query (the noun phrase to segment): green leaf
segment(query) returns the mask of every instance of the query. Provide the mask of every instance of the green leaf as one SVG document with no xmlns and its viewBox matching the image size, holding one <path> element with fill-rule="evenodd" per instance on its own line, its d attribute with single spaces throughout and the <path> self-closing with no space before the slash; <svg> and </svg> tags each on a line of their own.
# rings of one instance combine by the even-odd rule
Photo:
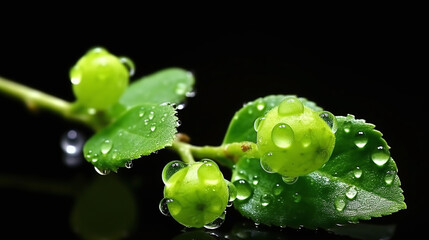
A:
<svg viewBox="0 0 429 240">
<path fill-rule="evenodd" d="M 177 122 L 176 111 L 172 106 L 165 104 L 161 105 L 145 104 L 130 109 L 112 124 L 98 132 L 85 143 L 84 150 L 85 158 L 101 171 L 106 170 L 116 171 L 118 167 L 124 167 L 127 162 L 131 160 L 136 159 L 143 155 L 148 155 L 167 146 L 171 146 L 176 133 Z"/>
<path fill-rule="evenodd" d="M 270 110 L 276 106 L 286 97 L 292 95 L 271 95 L 266 97 L 257 99 L 244 105 L 239 111 L 237 111 L 231 121 L 224 139 L 223 144 L 228 143 L 246 141 L 256 142 L 256 133 L 254 129 L 254 123 L 257 118 L 262 117 Z M 304 98 L 299 98 L 303 103 L 306 106 L 316 111 L 320 111 L 323 109 L 315 105 L 315 103 Z"/>
<path fill-rule="evenodd" d="M 243 159 L 238 162 L 232 176 L 232 182 L 242 179 L 248 182 L 252 193 L 249 198 L 243 200 L 237 199 L 233 205 L 245 216 L 256 222 L 271 225 L 297 227 L 304 226 L 310 228 L 328 228 L 336 225 L 383 216 L 406 208 L 395 162 L 390 156 L 389 148 L 379 131 L 375 130 L 373 124 L 368 124 L 363 120 L 356 120 L 351 114 L 346 117 L 337 117 L 338 123 L 338 129 L 336 133 L 336 145 L 330 160 L 320 169 L 306 176 L 299 177 L 295 183 L 289 184 L 284 183 L 280 175 L 267 173 L 261 168 L 259 159 Z"/>
<path fill-rule="evenodd" d="M 125 110 L 132 107 L 147 103 L 156 104 L 168 103 L 177 104 L 183 102 L 186 98 L 192 92 L 195 81 L 193 74 L 191 72 L 178 68 L 168 68 L 143 77 L 131 83 L 129 87 L 121 97 L 118 102 L 111 110 L 111 115 L 118 116 Z"/>
</svg>

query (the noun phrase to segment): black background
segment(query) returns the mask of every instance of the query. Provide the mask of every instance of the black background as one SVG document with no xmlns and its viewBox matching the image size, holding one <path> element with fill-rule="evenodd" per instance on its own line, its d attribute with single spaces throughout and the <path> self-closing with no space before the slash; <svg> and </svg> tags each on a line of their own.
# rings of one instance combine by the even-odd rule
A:
<svg viewBox="0 0 429 240">
<path fill-rule="evenodd" d="M 423 155 L 427 134 L 423 102 L 426 77 L 416 75 L 422 65 L 417 60 L 421 54 L 419 31 L 413 27 L 419 21 L 399 13 L 387 14 L 381 10 L 369 16 L 363 13 L 333 17 L 328 14 L 313 18 L 300 17 L 291 19 L 276 14 L 272 21 L 255 15 L 226 20 L 220 12 L 208 22 L 203 20 L 201 10 L 197 17 L 192 10 L 182 14 L 192 17 L 190 21 L 183 21 L 181 14 L 172 15 L 159 9 L 149 17 L 150 9 L 130 18 L 110 12 L 93 16 L 93 12 L 68 14 L 60 11 L 4 16 L 0 24 L 0 75 L 70 101 L 73 97 L 68 76 L 69 68 L 92 46 L 103 46 L 113 53 L 130 57 L 136 64 L 136 78 L 167 67 L 178 66 L 192 71 L 196 77 L 196 97 L 189 99 L 185 109 L 178 113 L 182 123 L 178 131 L 187 133 L 196 145 L 215 145 L 220 143 L 232 116 L 243 104 L 256 98 L 272 94 L 294 94 L 310 99 L 336 115 L 351 114 L 375 124 L 391 147 L 391 154 L 397 164 L 408 209 L 367 222 L 375 224 L 393 224 L 397 227 L 393 239 L 401 239 L 421 230 L 426 185 L 427 157 Z M 62 152 L 59 145 L 61 135 L 69 129 L 78 129 L 87 135 L 91 134 L 90 130 L 43 111 L 34 113 L 27 110 L 23 104 L 2 95 L 0 99 L 1 157 L 0 177 L 2 223 L 0 227 L 2 234 L 45 236 L 64 238 L 77 238 L 69 225 L 70 210 L 74 202 L 72 197 L 52 194 L 49 187 L 25 187 L 30 183 L 42 185 L 46 183 L 67 183 L 78 176 L 83 179 L 91 179 L 96 173 L 87 162 L 76 168 L 67 167 L 62 161 Z M 133 182 L 139 206 L 139 221 L 132 237 L 141 238 L 150 232 L 158 231 L 159 238 L 170 238 L 180 234 L 182 228 L 171 219 L 163 216 L 156 209 L 162 194 L 161 168 L 169 161 L 178 157 L 166 150 L 154 155 L 135 161 L 132 170 L 121 169 L 117 175 Z M 224 229 L 229 229 L 234 223 L 244 220 L 230 209 Z M 304 231 L 284 230 L 280 233 L 296 237 L 324 234 Z M 29 179 L 25 185 L 9 179 Z M 278 232 L 278 228 L 268 230 Z"/>
</svg>

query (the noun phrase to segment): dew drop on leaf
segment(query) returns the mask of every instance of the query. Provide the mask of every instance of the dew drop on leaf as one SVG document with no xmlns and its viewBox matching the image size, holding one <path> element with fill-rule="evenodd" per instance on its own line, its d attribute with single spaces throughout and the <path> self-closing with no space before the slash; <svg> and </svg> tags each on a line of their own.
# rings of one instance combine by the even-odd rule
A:
<svg viewBox="0 0 429 240">
<path fill-rule="evenodd" d="M 296 193 L 292 195 L 293 200 L 295 203 L 299 203 L 300 202 L 302 198 L 300 194 L 297 192 Z"/>
<path fill-rule="evenodd" d="M 273 194 L 277 196 L 281 194 L 283 192 L 284 188 L 280 183 L 277 183 L 273 188 Z"/>
<path fill-rule="evenodd" d="M 131 169 L 133 167 L 133 163 L 130 159 L 130 161 L 128 161 L 125 163 L 125 167 L 128 169 Z"/>
<path fill-rule="evenodd" d="M 335 207 L 336 210 L 340 212 L 343 211 L 346 205 L 346 204 L 345 200 L 341 198 L 337 198 L 334 203 Z"/>
<path fill-rule="evenodd" d="M 351 188 L 350 186 L 346 192 L 346 197 L 351 200 L 355 198 L 357 194 L 357 191 L 355 186 L 351 186 Z"/>
<path fill-rule="evenodd" d="M 363 171 L 359 168 L 361 167 L 357 167 L 355 168 L 357 169 L 353 170 L 353 174 L 355 178 L 359 179 L 362 175 Z"/>
<path fill-rule="evenodd" d="M 107 139 L 106 140 L 105 139 L 101 145 L 100 149 L 102 154 L 105 154 L 109 153 L 109 152 L 112 148 L 113 144 L 111 143 L 113 142 Z"/>
<path fill-rule="evenodd" d="M 110 172 L 110 170 L 106 169 L 100 169 L 95 166 L 94 167 L 94 168 L 98 174 L 105 176 L 103 175 L 108 175 Z"/>
<path fill-rule="evenodd" d="M 288 124 L 284 123 L 278 123 L 273 129 L 271 133 L 271 139 L 272 141 L 277 147 L 282 148 L 287 148 L 291 146 L 294 140 L 294 132 L 290 126 Z"/>
<path fill-rule="evenodd" d="M 372 153 L 371 158 L 374 163 L 378 166 L 384 166 L 389 159 L 390 157 L 390 153 L 382 146 L 378 146 L 376 150 Z"/>
<path fill-rule="evenodd" d="M 250 185 L 246 180 L 242 179 L 238 180 L 233 183 L 235 186 L 237 190 L 237 199 L 241 200 L 245 200 L 249 198 L 252 195 L 253 191 Z"/>
<path fill-rule="evenodd" d="M 274 198 L 271 194 L 267 193 L 268 194 L 263 194 L 261 197 L 260 201 L 262 206 L 265 207 L 269 205 L 269 204 L 273 202 Z"/>
<path fill-rule="evenodd" d="M 385 176 L 384 179 L 384 180 L 387 185 L 391 185 L 393 182 L 396 176 L 397 172 L 396 170 L 390 170 L 388 171 L 387 171 Z"/>
<path fill-rule="evenodd" d="M 368 139 L 363 131 L 358 131 L 355 136 L 354 142 L 357 147 L 362 149 L 363 148 L 364 148 L 368 141 Z"/>
</svg>

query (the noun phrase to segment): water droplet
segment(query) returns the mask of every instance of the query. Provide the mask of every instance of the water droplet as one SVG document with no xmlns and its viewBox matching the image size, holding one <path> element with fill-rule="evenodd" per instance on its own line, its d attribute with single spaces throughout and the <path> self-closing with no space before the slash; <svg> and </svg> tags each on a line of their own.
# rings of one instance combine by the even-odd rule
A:
<svg viewBox="0 0 429 240">
<path fill-rule="evenodd" d="M 106 154 L 111 150 L 113 145 L 111 141 L 107 139 L 106 140 L 105 139 L 101 145 L 100 149 L 102 154 Z"/>
<path fill-rule="evenodd" d="M 374 163 L 378 166 L 384 166 L 389 159 L 390 157 L 390 153 L 382 146 L 378 146 L 376 150 L 372 153 L 371 158 Z"/>
<path fill-rule="evenodd" d="M 302 137 L 301 142 L 302 146 L 305 148 L 310 146 L 312 142 L 311 131 L 308 132 Z"/>
<path fill-rule="evenodd" d="M 282 176 L 282 179 L 284 183 L 289 184 L 293 184 L 297 182 L 298 178 L 299 177 L 292 177 L 286 176 Z"/>
<path fill-rule="evenodd" d="M 187 97 L 192 98 L 196 96 L 196 91 L 188 91 L 190 92 L 186 92 L 185 95 Z"/>
<path fill-rule="evenodd" d="M 343 211 L 346 205 L 346 204 L 345 200 L 341 198 L 337 198 L 334 203 L 336 210 L 340 212 Z"/>
<path fill-rule="evenodd" d="M 212 222 L 205 225 L 204 224 L 204 228 L 209 229 L 216 229 L 218 228 L 224 223 L 225 219 L 226 211 L 224 211 L 219 217 Z"/>
<path fill-rule="evenodd" d="M 125 167 L 128 169 L 131 169 L 133 167 L 133 163 L 130 159 L 130 161 L 128 161 L 125 163 Z"/>
<path fill-rule="evenodd" d="M 82 73 L 80 69 L 76 64 L 70 71 L 70 78 L 71 82 L 73 85 L 77 85 L 80 84 L 82 76 Z"/>
<path fill-rule="evenodd" d="M 154 113 L 152 110 L 149 114 L 148 118 L 150 119 L 148 120 L 152 120 L 154 117 Z"/>
<path fill-rule="evenodd" d="M 75 130 L 70 130 L 62 136 L 60 141 L 60 145 L 63 151 L 68 155 L 79 155 L 82 150 L 82 149 L 84 142 L 84 138 L 81 133 L 80 133 Z"/>
<path fill-rule="evenodd" d="M 346 197 L 351 200 L 355 198 L 357 194 L 357 191 L 355 186 L 351 186 L 351 188 L 350 186 L 346 192 Z"/>
<path fill-rule="evenodd" d="M 226 180 L 225 180 L 227 183 L 228 190 L 229 196 L 228 203 L 228 207 L 232 206 L 232 205 L 234 201 L 237 197 L 237 191 L 235 185 L 230 182 Z"/>
<path fill-rule="evenodd" d="M 259 178 L 256 174 L 254 177 L 253 175 L 253 180 L 252 181 L 253 185 L 257 185 L 259 182 Z"/>
<path fill-rule="evenodd" d="M 362 175 L 363 171 L 359 168 L 361 167 L 357 167 L 355 168 L 357 169 L 353 170 L 353 174 L 355 177 L 355 178 L 359 179 Z"/>
<path fill-rule="evenodd" d="M 397 172 L 396 170 L 389 170 L 388 172 L 387 170 L 384 180 L 387 185 L 391 185 L 393 182 L 396 176 Z"/>
<path fill-rule="evenodd" d="M 182 123 L 181 120 L 177 120 L 176 123 L 176 127 L 180 127 Z"/>
<path fill-rule="evenodd" d="M 242 179 L 238 180 L 233 183 L 235 185 L 237 192 L 237 199 L 240 200 L 245 200 L 249 198 L 252 194 L 252 189 L 250 185 L 246 180 Z"/>
<path fill-rule="evenodd" d="M 294 140 L 294 133 L 292 129 L 288 124 L 284 123 L 278 123 L 273 129 L 271 133 L 271 139 L 276 146 L 280 148 L 287 148 L 291 146 Z"/>
<path fill-rule="evenodd" d="M 368 141 L 368 139 L 363 131 L 358 131 L 355 136 L 355 140 L 354 141 L 355 145 L 359 148 L 364 148 Z"/>
<path fill-rule="evenodd" d="M 151 126 L 150 130 L 153 132 L 156 130 L 156 126 Z"/>
<path fill-rule="evenodd" d="M 87 111 L 89 115 L 95 115 L 97 112 L 98 111 L 94 108 L 88 108 Z"/>
<path fill-rule="evenodd" d="M 128 70 L 129 71 L 129 75 L 130 77 L 134 75 L 135 73 L 135 65 L 134 63 L 130 58 L 126 57 L 120 57 L 119 59 L 122 64 L 125 65 L 125 66 Z"/>
<path fill-rule="evenodd" d="M 141 108 L 139 111 L 139 117 L 141 118 L 145 115 L 145 111 L 144 108 Z"/>
<path fill-rule="evenodd" d="M 159 205 L 159 209 L 161 213 L 165 216 L 169 216 L 173 215 L 174 216 L 178 214 L 181 210 L 182 207 L 178 201 L 170 198 L 164 198 L 160 201 Z"/>
<path fill-rule="evenodd" d="M 284 188 L 280 183 L 278 183 L 273 187 L 273 191 L 274 195 L 278 196 L 279 195 L 283 192 Z"/>
<path fill-rule="evenodd" d="M 298 98 L 294 97 L 287 97 L 279 104 L 278 109 L 278 114 L 282 116 L 292 115 L 296 114 L 300 114 L 303 113 L 304 109 L 304 107 L 302 103 Z"/>
<path fill-rule="evenodd" d="M 98 174 L 103 175 L 108 175 L 111 171 L 107 169 L 100 169 L 95 166 L 94 167 L 94 168 Z"/>
<path fill-rule="evenodd" d="M 182 169 L 188 166 L 187 165 L 187 164 L 181 161 L 177 160 L 176 160 L 168 163 L 164 168 L 162 174 L 162 179 L 164 183 L 165 184 L 166 184 L 168 180 L 173 174 Z"/>
<path fill-rule="evenodd" d="M 261 200 L 261 205 L 264 207 L 268 206 L 274 199 L 274 197 L 270 194 L 263 194 L 261 197 L 260 202 Z"/>
<path fill-rule="evenodd" d="M 263 102 L 259 102 L 256 106 L 256 108 L 260 111 L 261 111 L 265 109 L 265 103 Z"/>
<path fill-rule="evenodd" d="M 272 153 L 270 152 L 265 155 L 265 156 L 261 158 L 260 163 L 263 170 L 269 173 L 274 173 L 274 172 L 267 162 L 267 159 L 272 156 Z"/>
<path fill-rule="evenodd" d="M 204 159 L 202 160 L 203 164 L 198 168 L 198 172 L 197 172 L 199 180 L 204 182 L 205 184 L 214 185 L 218 184 L 220 180 L 222 180 L 223 179 L 217 165 L 214 161 L 208 159 Z"/>
<path fill-rule="evenodd" d="M 175 93 L 178 95 L 184 95 L 188 92 L 187 85 L 185 83 L 179 82 L 176 86 Z"/>
<path fill-rule="evenodd" d="M 259 128 L 261 121 L 265 118 L 258 117 L 260 118 L 255 119 L 254 124 L 254 130 L 257 132 Z"/>
<path fill-rule="evenodd" d="M 345 133 L 349 133 L 351 129 L 351 123 L 350 121 L 346 121 L 345 123 L 344 121 L 343 128 L 343 129 Z"/>
<path fill-rule="evenodd" d="M 338 127 L 336 117 L 331 113 L 327 111 L 324 111 L 319 114 L 319 115 L 327 124 L 334 134 L 336 132 Z"/>
<path fill-rule="evenodd" d="M 296 193 L 292 195 L 293 200 L 295 203 L 299 203 L 300 202 L 302 198 L 300 194 L 297 192 Z"/>
</svg>

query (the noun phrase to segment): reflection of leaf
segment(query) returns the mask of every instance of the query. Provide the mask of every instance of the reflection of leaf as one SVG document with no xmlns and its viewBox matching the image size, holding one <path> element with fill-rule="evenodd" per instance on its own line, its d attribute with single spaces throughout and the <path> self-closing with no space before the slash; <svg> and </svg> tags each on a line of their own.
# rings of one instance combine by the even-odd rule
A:
<svg viewBox="0 0 429 240">
<path fill-rule="evenodd" d="M 162 105 L 144 104 L 130 109 L 111 125 L 98 132 L 87 141 L 84 147 L 84 153 L 86 160 L 101 170 L 110 170 L 115 171 L 120 167 L 124 167 L 127 161 L 136 159 L 143 155 L 148 155 L 167 146 L 171 146 L 176 132 L 177 122 L 176 111 L 171 105 Z"/>
<path fill-rule="evenodd" d="M 272 225 L 298 227 L 303 225 L 310 228 L 327 228 L 339 223 L 357 222 L 360 220 L 383 216 L 406 208 L 395 163 L 390 156 L 387 144 L 381 136 L 383 135 L 374 129 L 374 125 L 368 124 L 350 115 L 346 117 L 337 117 L 338 123 L 338 129 L 336 133 L 336 145 L 329 161 L 320 169 L 305 176 L 300 177 L 296 183 L 288 185 L 283 182 L 280 175 L 267 173 L 261 168 L 259 159 L 241 159 L 234 170 L 232 181 L 243 179 L 250 183 L 253 193 L 248 199 L 235 201 L 234 206 L 245 216 L 256 222 Z"/>
<path fill-rule="evenodd" d="M 231 121 L 224 139 L 222 143 L 228 143 L 246 141 L 256 142 L 256 133 L 254 129 L 254 123 L 257 118 L 262 117 L 270 110 L 276 106 L 286 97 L 292 95 L 271 95 L 266 97 L 257 99 L 244 105 L 240 110 L 236 112 L 232 120 Z M 299 98 L 305 106 L 309 107 L 315 111 L 321 111 L 322 109 L 315 104 L 315 103 L 304 98 Z"/>
<path fill-rule="evenodd" d="M 173 240 L 215 240 L 218 239 L 210 235 L 210 233 L 206 232 L 201 229 L 197 229 L 197 230 L 188 231 L 181 234 L 173 238 Z"/>
<path fill-rule="evenodd" d="M 78 197 L 71 214 L 71 223 L 73 230 L 85 239 L 122 239 L 128 235 L 135 226 L 137 217 L 137 205 L 134 197 L 131 191 L 113 174 L 108 176 L 98 176 Z"/>
<path fill-rule="evenodd" d="M 366 224 L 360 223 L 358 224 L 348 224 L 343 226 L 335 227 L 328 229 L 330 231 L 338 235 L 348 236 L 354 238 L 354 239 L 369 240 L 391 239 L 394 234 L 396 226 L 394 225 L 384 225 Z"/>
</svg>

